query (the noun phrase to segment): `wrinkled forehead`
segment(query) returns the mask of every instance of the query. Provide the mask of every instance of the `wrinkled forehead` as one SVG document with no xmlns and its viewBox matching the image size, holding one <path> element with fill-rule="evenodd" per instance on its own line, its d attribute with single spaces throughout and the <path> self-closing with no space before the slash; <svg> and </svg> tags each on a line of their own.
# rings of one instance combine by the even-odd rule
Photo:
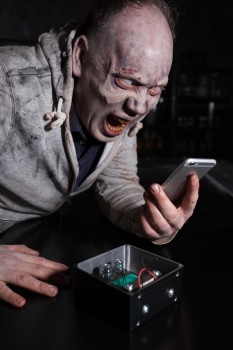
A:
<svg viewBox="0 0 233 350">
<path fill-rule="evenodd" d="M 172 35 L 168 24 L 165 18 L 158 8 L 154 6 L 138 8 L 131 7 L 114 16 L 111 21 L 107 24 L 100 45 L 105 53 L 105 58 L 109 57 L 112 63 L 114 61 L 117 66 L 129 67 L 141 70 L 144 67 L 148 65 L 153 66 L 159 63 L 161 69 L 163 70 L 170 69 L 172 59 L 173 43 Z M 165 66 L 161 68 L 161 64 Z"/>
</svg>

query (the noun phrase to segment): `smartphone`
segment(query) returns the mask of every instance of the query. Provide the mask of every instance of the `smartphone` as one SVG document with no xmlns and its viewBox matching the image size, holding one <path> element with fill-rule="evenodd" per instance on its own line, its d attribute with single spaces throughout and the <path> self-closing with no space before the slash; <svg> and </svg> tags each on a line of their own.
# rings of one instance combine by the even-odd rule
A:
<svg viewBox="0 0 233 350">
<path fill-rule="evenodd" d="M 193 174 L 197 174 L 200 180 L 209 171 L 216 165 L 216 159 L 194 158 L 188 158 L 182 162 L 175 170 L 165 181 L 162 185 L 163 189 L 171 201 L 178 200 L 183 193 L 185 187 L 186 179 L 189 175 Z"/>
</svg>

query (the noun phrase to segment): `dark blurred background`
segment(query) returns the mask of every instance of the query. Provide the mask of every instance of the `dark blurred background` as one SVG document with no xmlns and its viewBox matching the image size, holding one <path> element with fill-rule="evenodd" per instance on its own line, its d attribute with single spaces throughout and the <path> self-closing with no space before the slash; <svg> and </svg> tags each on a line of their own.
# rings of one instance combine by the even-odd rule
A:
<svg viewBox="0 0 233 350">
<path fill-rule="evenodd" d="M 174 53 L 174 60 L 169 84 L 156 109 L 147 116 L 144 121 L 144 127 L 139 134 L 139 153 L 164 157 L 213 157 L 233 161 L 233 100 L 232 96 L 233 76 L 233 46 L 231 38 L 232 32 L 233 0 L 225 0 L 219 1 L 213 0 L 172 0 L 179 14 L 176 30 L 176 37 Z M 81 22 L 85 16 L 93 0 L 82 1 L 78 0 L 33 0 L 1 0 L 0 7 L 0 45 L 11 43 L 31 43 L 35 42 L 39 34 L 52 28 L 57 29 L 69 21 L 75 19 Z"/>
</svg>

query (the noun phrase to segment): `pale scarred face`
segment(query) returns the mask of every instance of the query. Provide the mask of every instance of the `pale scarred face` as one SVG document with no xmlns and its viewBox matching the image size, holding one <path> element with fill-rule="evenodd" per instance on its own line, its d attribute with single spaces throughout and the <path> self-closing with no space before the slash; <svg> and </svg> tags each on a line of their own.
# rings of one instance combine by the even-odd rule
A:
<svg viewBox="0 0 233 350">
<path fill-rule="evenodd" d="M 77 77 L 74 92 L 75 103 L 81 122 L 93 137 L 104 142 L 113 141 L 123 133 L 128 131 L 136 122 L 143 119 L 148 113 L 157 104 L 161 94 L 167 83 L 172 62 L 173 48 L 173 39 L 167 22 L 157 7 L 152 6 L 140 8 L 130 7 L 122 13 L 116 15 L 111 19 L 111 23 L 105 24 L 104 29 L 88 42 L 86 36 L 80 36 L 74 44 L 73 57 L 73 74 Z"/>
</svg>

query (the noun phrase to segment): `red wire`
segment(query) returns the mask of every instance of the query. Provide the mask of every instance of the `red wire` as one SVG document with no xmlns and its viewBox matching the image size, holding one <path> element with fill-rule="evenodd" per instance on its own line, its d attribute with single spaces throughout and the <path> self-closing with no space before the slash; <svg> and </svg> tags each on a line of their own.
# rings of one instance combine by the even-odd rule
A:
<svg viewBox="0 0 233 350">
<path fill-rule="evenodd" d="M 145 267 L 146 268 L 143 268 L 139 271 L 138 276 L 138 287 L 141 288 L 142 286 L 141 279 L 141 275 L 146 271 L 156 280 L 157 280 L 157 276 L 151 271 L 149 270 Z"/>
</svg>

